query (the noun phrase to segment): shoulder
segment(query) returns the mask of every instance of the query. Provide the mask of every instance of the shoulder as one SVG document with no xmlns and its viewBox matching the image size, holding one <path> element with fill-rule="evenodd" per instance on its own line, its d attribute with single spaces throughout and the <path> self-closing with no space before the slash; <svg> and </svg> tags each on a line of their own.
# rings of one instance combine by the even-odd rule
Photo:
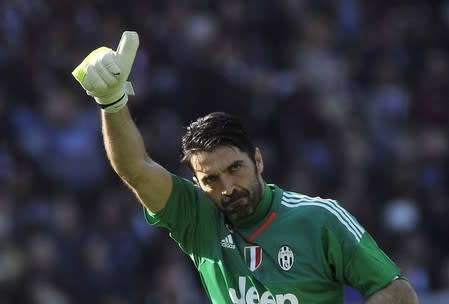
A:
<svg viewBox="0 0 449 304">
<path fill-rule="evenodd" d="M 180 205 L 184 205 L 192 211 L 196 209 L 203 211 L 216 209 L 215 204 L 211 200 L 204 192 L 203 190 L 191 181 L 183 177 L 173 174 L 172 175 L 173 185 L 172 190 L 168 199 L 167 206 L 176 206 L 173 208 L 179 208 Z"/>
<path fill-rule="evenodd" d="M 190 180 L 184 177 L 175 174 L 171 174 L 172 176 L 173 185 L 172 190 L 172 194 L 183 193 L 189 193 L 198 199 L 205 199 L 206 197 L 204 192 L 195 184 Z"/>
<path fill-rule="evenodd" d="M 348 231 L 355 236 L 357 240 L 360 240 L 364 232 L 363 228 L 352 215 L 335 200 L 333 199 L 309 196 L 289 191 L 283 191 L 280 203 L 280 212 L 284 214 L 289 214 L 295 218 L 314 226 L 321 228 L 325 227 L 336 232 L 341 231 Z"/>
<path fill-rule="evenodd" d="M 298 224 L 303 228 L 307 227 L 311 229 L 320 229 L 328 223 L 330 218 L 335 211 L 335 207 L 331 201 L 317 197 L 312 197 L 294 192 L 288 191 L 283 191 L 278 205 L 278 211 L 280 216 L 285 221 Z"/>
<path fill-rule="evenodd" d="M 313 197 L 298 193 L 290 191 L 283 191 L 280 201 L 280 208 L 285 212 L 292 213 L 296 213 L 319 216 L 322 217 L 329 217 L 335 214 L 339 214 L 343 209 L 335 200 L 331 199 L 324 198 L 318 197 Z"/>
</svg>

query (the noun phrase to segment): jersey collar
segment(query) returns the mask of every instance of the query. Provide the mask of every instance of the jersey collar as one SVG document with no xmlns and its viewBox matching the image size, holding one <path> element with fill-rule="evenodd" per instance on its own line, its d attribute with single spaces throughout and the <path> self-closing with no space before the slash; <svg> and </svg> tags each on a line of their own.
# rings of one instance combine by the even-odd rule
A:
<svg viewBox="0 0 449 304">
<path fill-rule="evenodd" d="M 273 197 L 273 193 L 271 188 L 264 182 L 264 194 L 260 202 L 257 206 L 255 212 L 247 218 L 240 220 L 231 222 L 234 227 L 239 228 L 249 228 L 256 225 L 261 222 L 268 213 L 272 205 Z"/>
</svg>

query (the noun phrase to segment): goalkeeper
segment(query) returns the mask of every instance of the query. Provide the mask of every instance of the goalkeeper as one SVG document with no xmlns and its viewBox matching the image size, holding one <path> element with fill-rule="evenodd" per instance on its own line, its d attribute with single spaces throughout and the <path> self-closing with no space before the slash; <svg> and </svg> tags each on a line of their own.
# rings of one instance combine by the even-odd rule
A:
<svg viewBox="0 0 449 304">
<path fill-rule="evenodd" d="M 212 113 L 191 123 L 182 139 L 182 159 L 193 172 L 193 182 L 172 174 L 147 155 L 142 138 L 127 109 L 128 95 L 133 94 L 132 86 L 127 82 L 140 41 L 136 32 L 125 32 L 116 51 L 103 47 L 90 53 L 72 73 L 76 79 L 101 108 L 102 131 L 107 155 L 114 170 L 133 191 L 143 205 L 145 218 L 151 224 L 168 229 L 171 236 L 190 257 L 198 270 L 205 289 L 212 303 L 259 303 L 272 304 L 343 303 L 345 284 L 356 287 L 365 297 L 365 303 L 402 303 L 413 304 L 418 302 L 415 292 L 395 264 L 380 249 L 370 235 L 351 215 L 334 200 L 302 195 L 265 182 L 262 176 L 264 165 L 261 151 L 252 144 L 237 118 L 221 112 Z"/>
</svg>

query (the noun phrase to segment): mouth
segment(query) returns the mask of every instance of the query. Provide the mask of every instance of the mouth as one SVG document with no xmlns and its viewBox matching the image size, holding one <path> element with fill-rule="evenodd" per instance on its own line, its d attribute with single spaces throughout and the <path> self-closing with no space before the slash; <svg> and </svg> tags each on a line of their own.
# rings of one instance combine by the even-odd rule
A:
<svg viewBox="0 0 449 304">
<path fill-rule="evenodd" d="M 234 191 L 231 195 L 222 197 L 221 204 L 222 209 L 227 215 L 229 219 L 235 220 L 246 217 L 253 212 L 252 203 L 251 197 L 249 191 L 240 190 L 242 191 Z"/>
<path fill-rule="evenodd" d="M 224 207 L 228 212 L 233 212 L 237 211 L 237 210 L 245 207 L 248 205 L 248 201 L 246 197 L 242 197 L 229 203 Z"/>
<path fill-rule="evenodd" d="M 254 209 L 249 200 L 245 197 L 244 197 L 234 201 L 227 206 L 225 207 L 224 211 L 229 219 L 233 220 L 237 220 L 246 218 L 254 212 Z"/>
</svg>

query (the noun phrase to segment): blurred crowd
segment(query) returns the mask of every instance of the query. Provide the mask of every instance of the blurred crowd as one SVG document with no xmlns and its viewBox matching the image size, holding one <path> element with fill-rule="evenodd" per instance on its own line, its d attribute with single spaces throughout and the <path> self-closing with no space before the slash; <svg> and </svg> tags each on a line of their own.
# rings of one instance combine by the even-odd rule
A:
<svg viewBox="0 0 449 304">
<path fill-rule="evenodd" d="M 129 106 L 152 157 L 173 172 L 188 178 L 192 175 L 179 161 L 181 135 L 185 126 L 192 120 L 211 111 L 225 111 L 240 116 L 264 155 L 266 181 L 309 195 L 335 198 L 356 216 L 383 248 L 399 264 L 421 297 L 440 295 L 441 304 L 449 300 L 449 253 L 449 1 L 287 0 L 133 0 L 128 2 L 99 0 L 1 0 L 0 5 L 0 108 L 0 304 L 61 304 L 208 303 L 193 265 L 164 231 L 147 225 L 137 200 L 109 167 L 102 144 L 98 108 L 71 76 L 72 69 L 92 50 L 102 45 L 115 48 L 123 30 L 138 30 L 141 42 L 131 77 L 137 95 L 130 98 Z M 359 294 L 348 287 L 346 303 L 361 303 Z"/>
</svg>

